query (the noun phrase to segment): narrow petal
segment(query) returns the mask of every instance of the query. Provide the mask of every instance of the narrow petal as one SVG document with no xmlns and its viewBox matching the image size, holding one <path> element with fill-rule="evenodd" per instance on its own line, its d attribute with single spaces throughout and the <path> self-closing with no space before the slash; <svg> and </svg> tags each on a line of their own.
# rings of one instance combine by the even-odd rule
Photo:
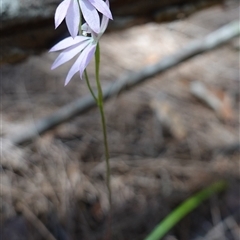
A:
<svg viewBox="0 0 240 240">
<path fill-rule="evenodd" d="M 57 28 L 61 23 L 66 16 L 69 6 L 71 2 L 71 0 L 65 0 L 59 4 L 56 10 L 55 15 L 55 28 Z"/>
<path fill-rule="evenodd" d="M 80 1 L 80 5 L 82 12 L 83 16 L 85 20 L 89 26 L 94 32 L 99 33 L 100 31 L 100 20 L 99 15 L 97 11 L 91 3 L 90 4 L 88 0 L 82 0 Z"/>
<path fill-rule="evenodd" d="M 105 31 L 108 25 L 109 19 L 109 18 L 104 15 L 103 14 L 102 19 L 100 29 L 101 34 L 103 34 Z M 110 1 L 106 0 L 106 4 L 109 8 L 109 2 Z"/>
<path fill-rule="evenodd" d="M 75 38 L 77 36 L 79 27 L 80 17 L 79 7 L 77 2 L 76 0 L 72 0 L 69 6 L 66 16 L 66 23 L 69 31 L 72 37 Z"/>
<path fill-rule="evenodd" d="M 51 68 L 52 70 L 65 63 L 70 60 L 79 53 L 88 45 L 89 45 L 89 41 L 84 41 L 79 45 L 71 47 L 67 49 L 60 54 L 59 55 L 54 62 Z"/>
<path fill-rule="evenodd" d="M 109 18 L 103 15 L 101 23 L 100 31 L 101 35 L 104 33 L 108 25 L 109 19 Z"/>
<path fill-rule="evenodd" d="M 108 6 L 104 1 L 100 0 L 101 1 L 97 0 L 88 0 L 95 8 L 105 16 L 111 19 L 113 19 L 111 12 L 109 8 L 109 4 Z"/>
<path fill-rule="evenodd" d="M 96 48 L 96 44 L 92 44 L 88 46 L 87 46 L 83 51 L 81 54 L 81 59 L 79 69 L 80 73 L 80 77 L 82 80 L 82 77 L 83 73 L 87 66 L 90 62 L 95 52 Z"/>
<path fill-rule="evenodd" d="M 73 39 L 72 37 L 68 37 L 64 39 L 52 47 L 49 51 L 50 52 L 52 52 L 62 50 L 80 43 L 90 39 L 90 37 L 80 36 L 78 36 Z"/>
<path fill-rule="evenodd" d="M 80 55 L 75 62 L 69 71 L 65 80 L 65 86 L 69 83 L 73 76 L 79 71 L 79 67 L 81 59 L 81 55 Z"/>
</svg>

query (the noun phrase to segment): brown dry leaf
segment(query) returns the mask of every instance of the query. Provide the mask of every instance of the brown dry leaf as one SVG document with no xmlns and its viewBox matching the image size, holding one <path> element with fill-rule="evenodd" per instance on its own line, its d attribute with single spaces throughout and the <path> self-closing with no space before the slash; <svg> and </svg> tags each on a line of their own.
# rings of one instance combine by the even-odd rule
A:
<svg viewBox="0 0 240 240">
<path fill-rule="evenodd" d="M 218 113 L 220 118 L 225 121 L 227 122 L 235 120 L 234 119 L 234 114 L 233 109 L 231 96 L 228 93 L 218 89 L 212 92 L 220 99 L 222 104 L 221 103 L 221 108 L 220 108 Z"/>
<path fill-rule="evenodd" d="M 233 109 L 232 102 L 231 98 L 227 92 L 213 87 L 206 86 L 203 82 L 195 81 L 191 83 L 190 87 L 190 91 L 193 95 L 204 103 L 209 107 L 214 110 L 219 118 L 224 121 L 233 121 L 234 119 Z"/>
</svg>

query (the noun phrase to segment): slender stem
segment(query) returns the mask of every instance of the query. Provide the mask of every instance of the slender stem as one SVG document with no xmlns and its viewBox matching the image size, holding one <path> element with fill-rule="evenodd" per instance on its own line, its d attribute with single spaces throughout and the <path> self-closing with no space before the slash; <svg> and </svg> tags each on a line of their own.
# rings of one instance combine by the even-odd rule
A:
<svg viewBox="0 0 240 240">
<path fill-rule="evenodd" d="M 87 70 L 85 70 L 84 73 L 86 80 L 88 88 L 92 96 L 97 104 L 98 104 L 98 100 L 94 93 L 90 84 L 87 72 Z"/>
<path fill-rule="evenodd" d="M 101 117 L 101 121 L 102 125 L 104 142 L 105 150 L 106 170 L 106 182 L 108 190 L 108 196 L 110 207 L 110 211 L 111 213 L 112 202 L 112 198 L 110 182 L 111 170 L 110 172 L 109 153 L 107 135 L 106 124 L 104 110 L 103 99 L 103 95 L 100 81 L 99 77 L 100 57 L 100 51 L 99 44 L 97 44 L 95 55 L 95 68 L 96 80 L 98 92 L 98 106 L 100 111 Z"/>
</svg>

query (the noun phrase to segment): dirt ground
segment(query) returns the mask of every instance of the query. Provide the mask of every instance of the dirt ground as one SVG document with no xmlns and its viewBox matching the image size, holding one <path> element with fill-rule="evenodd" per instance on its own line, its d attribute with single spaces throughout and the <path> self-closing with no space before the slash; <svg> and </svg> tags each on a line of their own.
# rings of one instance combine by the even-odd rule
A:
<svg viewBox="0 0 240 240">
<path fill-rule="evenodd" d="M 197 56 L 129 91 L 120 94 L 105 103 L 111 163 L 113 202 L 112 218 L 113 240 L 139 240 L 144 238 L 164 216 L 190 195 L 215 181 L 225 179 L 230 185 L 225 192 L 210 199 L 179 223 L 165 238 L 166 240 L 229 239 L 238 240 L 240 235 L 239 145 L 239 39 L 235 39 L 216 50 Z M 22 146 L 13 146 L 8 140 L 8 136 L 17 133 L 20 129 L 57 110 L 62 106 L 89 93 L 86 84 L 76 75 L 65 88 L 64 81 L 71 62 L 53 71 L 49 70 L 57 54 L 44 53 L 40 56 L 33 56 L 21 64 L 1 66 L 1 139 L 2 147 L 1 190 L 1 231 L 3 240 L 40 240 L 44 239 L 69 240 L 101 240 L 106 238 L 109 208 L 105 183 L 105 173 L 104 152 L 99 113 L 97 109 L 93 109 L 45 133 L 32 142 Z M 119 32 L 104 35 L 101 40 L 101 77 L 103 86 L 115 80 L 120 76 L 138 70 L 175 52 L 195 39 L 199 39 L 232 20 L 239 19 L 239 9 L 236 3 L 224 7 L 220 6 L 211 8 L 198 13 L 186 19 L 160 25 L 151 23 Z M 191 87 L 194 82 L 201 82 L 222 104 L 221 110 L 215 111 L 191 94 Z M 94 80 L 94 67 L 91 63 L 88 69 L 90 79 Z M 159 113 L 164 119 L 159 120 Z"/>
</svg>

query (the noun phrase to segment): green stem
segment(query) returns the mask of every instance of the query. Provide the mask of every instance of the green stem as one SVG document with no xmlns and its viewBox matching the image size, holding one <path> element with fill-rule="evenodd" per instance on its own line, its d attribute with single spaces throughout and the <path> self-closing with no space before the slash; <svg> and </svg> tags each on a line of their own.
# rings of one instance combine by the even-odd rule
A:
<svg viewBox="0 0 240 240">
<path fill-rule="evenodd" d="M 101 121 L 102 125 L 104 142 L 105 150 L 106 170 L 106 182 L 108 190 L 108 197 L 110 206 L 110 210 L 111 210 L 112 204 L 112 198 L 110 182 L 111 178 L 110 180 L 111 175 L 109 159 L 109 153 L 107 135 L 106 124 L 104 111 L 103 96 L 101 85 L 99 77 L 100 59 L 100 48 L 98 43 L 97 45 L 95 55 L 95 69 L 96 79 L 98 94 L 98 107 L 100 111 L 101 117 Z"/>
<path fill-rule="evenodd" d="M 87 70 L 85 70 L 84 73 L 86 80 L 88 88 L 92 96 L 97 104 L 98 104 L 98 100 L 94 93 L 90 84 L 87 72 Z"/>
<path fill-rule="evenodd" d="M 164 219 L 158 224 L 155 228 L 145 239 L 146 240 L 159 240 L 174 226 L 184 217 L 189 213 L 195 209 L 197 207 L 205 200 L 210 197 L 213 193 L 215 193 L 223 191 L 226 187 L 226 182 L 222 181 L 219 181 L 204 189 L 194 195 L 185 201 L 178 207 L 174 210 Z"/>
</svg>

